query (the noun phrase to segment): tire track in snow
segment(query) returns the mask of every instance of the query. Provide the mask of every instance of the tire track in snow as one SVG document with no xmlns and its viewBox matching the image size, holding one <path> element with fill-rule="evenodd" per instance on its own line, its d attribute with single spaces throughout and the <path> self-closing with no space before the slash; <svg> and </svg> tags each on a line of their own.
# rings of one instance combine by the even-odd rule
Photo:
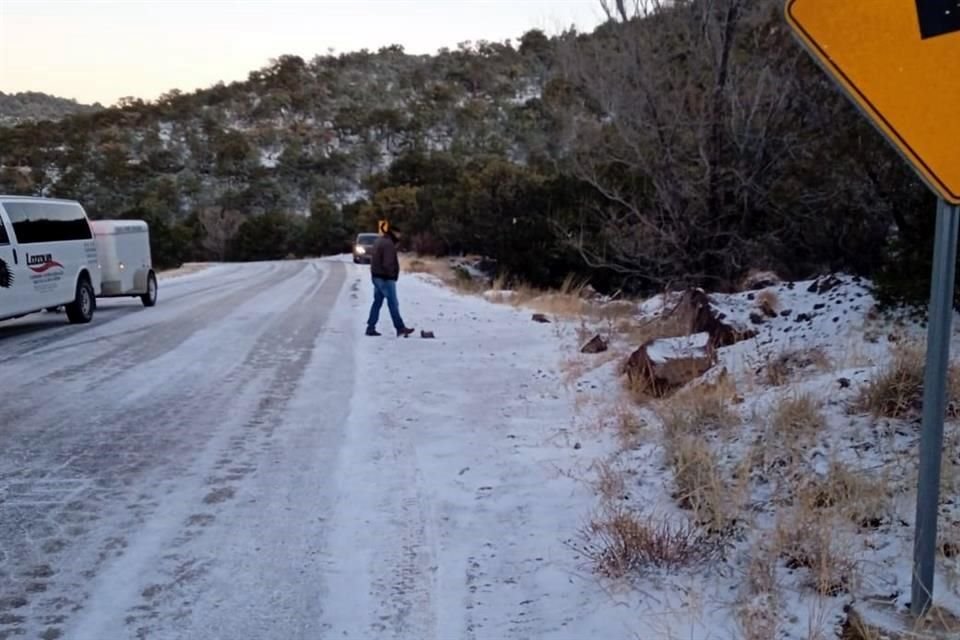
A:
<svg viewBox="0 0 960 640">
<path fill-rule="evenodd" d="M 243 393 L 261 380 L 249 357 L 235 361 L 237 345 L 222 344 L 232 338 L 232 333 L 203 351 L 190 353 L 205 362 L 187 364 L 172 381 L 144 366 L 137 367 L 139 380 L 154 387 L 115 395 L 101 407 L 86 401 L 86 409 L 96 408 L 95 419 L 76 421 L 78 405 L 39 403 L 34 409 L 34 424 L 45 426 L 41 433 L 20 426 L 8 435 L 8 447 L 0 456 L 0 585 L 0 615 L 18 622 L 0 626 L 2 633 L 38 632 L 57 634 L 68 617 L 83 608 L 89 584 L 106 566 L 129 553 L 131 531 L 149 529 L 150 519 L 183 477 L 196 455 L 196 446 L 211 436 L 211 426 L 222 431 L 233 415 L 241 415 L 246 409 Z M 317 291 L 316 264 L 311 268 L 283 266 L 279 278 L 257 279 L 261 287 L 245 294 L 249 299 L 238 309 L 256 309 L 268 297 L 284 296 L 293 307 L 305 292 Z M 263 344 L 275 324 L 276 312 L 233 321 L 238 332 L 261 337 L 255 344 Z M 184 343 L 177 338 L 166 342 L 172 351 Z M 231 466 L 230 475 L 242 475 L 243 466 Z M 193 530 L 205 523 L 203 517 L 190 521 Z M 198 568 L 184 567 L 178 575 L 189 575 Z M 203 379 L 205 365 L 214 379 Z M 64 389 L 78 386 L 67 379 Z M 290 307 L 278 311 L 281 317 Z"/>
<path fill-rule="evenodd" d="M 199 584 L 221 560 L 203 551 L 206 538 L 218 533 L 218 520 L 245 496 L 244 486 L 256 475 L 274 447 L 278 433 L 283 431 L 286 406 L 296 392 L 311 357 L 317 337 L 324 329 L 325 319 L 315 313 L 319 299 L 338 293 L 343 283 L 343 269 L 333 265 L 329 278 L 318 281 L 296 297 L 296 302 L 283 311 L 256 343 L 235 375 L 256 375 L 261 384 L 256 385 L 241 422 L 208 445 L 207 450 L 184 478 L 203 479 L 198 482 L 179 482 L 173 494 L 164 498 L 164 502 L 175 506 L 153 516 L 144 528 L 163 529 L 134 542 L 129 561 L 112 568 L 100 580 L 107 593 L 119 574 L 137 587 L 128 591 L 126 613 L 116 602 L 92 602 L 89 608 L 96 613 L 78 623 L 78 636 L 92 638 L 104 633 L 114 637 L 183 637 L 184 630 L 174 632 L 178 625 L 191 618 L 193 603 L 200 599 Z M 126 631 L 120 631 L 120 619 Z"/>
<path fill-rule="evenodd" d="M 4 326 L 0 325 L 0 343 L 3 347 L 3 356 L 0 360 L 0 365 L 65 348 L 102 340 L 103 327 L 139 314 L 156 314 L 159 310 L 138 308 L 138 303 L 131 302 L 130 306 L 110 305 L 105 307 L 102 302 L 93 322 L 88 325 L 67 325 L 59 315 L 56 322 L 46 321 L 41 314 L 35 314 L 36 321 Z M 194 288 L 175 296 L 163 294 L 170 286 L 161 284 L 160 310 L 167 310 L 172 304 L 193 296 L 213 291 L 221 295 L 227 295 L 236 287 L 250 284 L 246 275 L 235 278 L 219 280 L 216 284 L 198 289 Z M 81 341 L 73 341 L 63 345 L 59 344 L 72 338 L 92 333 L 97 336 Z M 204 279 L 224 275 L 221 269 L 214 273 L 204 274 Z M 180 286 L 197 285 L 196 280 L 176 284 Z M 231 274 L 241 269 L 228 270 L 226 274 Z M 146 331 L 148 326 L 134 331 L 139 332 Z M 113 338 L 121 334 L 112 333 Z"/>
<path fill-rule="evenodd" d="M 403 428 L 388 414 L 381 414 L 381 433 L 386 435 L 391 449 L 382 461 L 390 477 L 390 490 L 384 492 L 377 514 L 388 517 L 387 530 L 382 532 L 385 544 L 373 556 L 369 571 L 372 576 L 371 595 L 374 605 L 370 627 L 377 637 L 411 639 L 437 638 L 435 602 L 436 551 L 433 547 L 433 538 L 422 491 L 423 481 L 418 468 L 416 451 Z"/>
</svg>

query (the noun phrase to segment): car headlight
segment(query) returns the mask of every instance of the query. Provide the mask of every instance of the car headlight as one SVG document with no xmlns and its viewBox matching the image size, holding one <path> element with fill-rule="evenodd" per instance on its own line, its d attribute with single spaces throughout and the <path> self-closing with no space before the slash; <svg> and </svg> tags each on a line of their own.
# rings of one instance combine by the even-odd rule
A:
<svg viewBox="0 0 960 640">
<path fill-rule="evenodd" d="M 356 253 L 359 255 L 364 255 L 366 252 L 364 248 L 360 246 L 359 245 L 356 249 Z"/>
</svg>

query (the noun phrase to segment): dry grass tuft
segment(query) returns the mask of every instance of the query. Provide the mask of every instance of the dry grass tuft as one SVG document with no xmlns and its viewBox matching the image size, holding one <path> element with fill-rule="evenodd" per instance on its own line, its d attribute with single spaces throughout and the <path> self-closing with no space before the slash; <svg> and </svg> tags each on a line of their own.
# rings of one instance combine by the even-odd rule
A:
<svg viewBox="0 0 960 640">
<path fill-rule="evenodd" d="M 821 511 L 826 510 L 855 524 L 862 529 L 876 529 L 889 517 L 891 509 L 891 498 L 885 478 L 875 477 L 860 470 L 853 469 L 841 463 L 832 462 L 826 476 L 817 479 L 800 488 L 798 492 L 798 503 L 814 510 Z"/>
<path fill-rule="evenodd" d="M 780 301 L 775 291 L 767 289 L 757 293 L 756 298 L 757 306 L 764 311 L 768 310 L 774 313 L 778 312 L 780 308 Z"/>
<path fill-rule="evenodd" d="M 597 461 L 592 466 L 596 476 L 592 484 L 597 493 L 608 503 L 612 503 L 621 500 L 625 499 L 627 492 L 627 484 L 624 470 L 612 463 L 607 461 Z"/>
<path fill-rule="evenodd" d="M 777 441 L 794 446 L 802 442 L 813 443 L 826 425 L 826 419 L 822 411 L 821 402 L 811 394 L 785 395 L 773 410 L 770 423 L 771 434 Z"/>
<path fill-rule="evenodd" d="M 831 362 L 823 349 L 817 348 L 788 350 L 767 361 L 759 371 L 761 381 L 770 386 L 777 387 L 782 386 L 791 381 L 797 372 L 812 368 L 821 371 L 828 371 L 831 367 Z"/>
<path fill-rule="evenodd" d="M 911 343 L 901 343 L 894 347 L 893 356 L 887 365 L 868 383 L 863 387 L 854 407 L 856 410 L 868 412 L 874 416 L 898 419 L 916 417 L 922 409 L 922 394 L 926 357 L 925 347 L 921 344 Z M 952 418 L 960 417 L 960 373 L 955 366 L 950 366 L 948 382 L 948 416 Z"/>
<path fill-rule="evenodd" d="M 402 255 L 400 258 L 402 271 L 409 273 L 417 273 L 431 275 L 439 279 L 456 291 L 467 294 L 478 294 L 488 289 L 488 283 L 482 278 L 473 278 L 465 269 L 452 266 L 448 260 L 425 256 L 418 256 Z"/>
<path fill-rule="evenodd" d="M 716 454 L 702 437 L 692 436 L 679 436 L 668 441 L 666 447 L 667 459 L 672 469 L 676 488 L 674 496 L 680 506 L 693 512 L 696 522 L 709 532 L 723 538 L 732 532 L 738 523 L 744 500 L 746 486 L 744 479 L 740 488 L 732 486 L 732 479 L 727 477 Z"/>
<path fill-rule="evenodd" d="M 699 385 L 680 392 L 660 404 L 656 410 L 663 423 L 665 437 L 668 441 L 678 436 L 703 434 L 709 431 L 727 430 L 741 423 L 739 415 L 734 409 L 735 392 L 727 385 Z"/>
<path fill-rule="evenodd" d="M 656 339 L 680 337 L 690 335 L 690 319 L 682 314 L 664 311 L 653 317 L 641 320 L 629 319 L 622 319 L 615 327 L 616 332 L 630 343 L 639 346 Z"/>
<path fill-rule="evenodd" d="M 806 569 L 806 586 L 823 596 L 833 597 L 852 592 L 857 583 L 858 563 L 849 553 L 849 541 L 837 533 L 843 529 L 837 519 L 806 503 L 799 503 L 779 516 L 775 532 L 775 548 L 790 570 Z"/>
<path fill-rule="evenodd" d="M 736 620 L 743 640 L 769 640 L 777 637 L 782 610 L 782 599 L 776 576 L 777 569 L 776 556 L 765 549 L 757 548 L 751 555 L 742 585 L 741 601 L 736 610 Z"/>
<path fill-rule="evenodd" d="M 694 523 L 639 515 L 620 505 L 608 508 L 581 533 L 581 543 L 575 549 L 592 563 L 596 572 L 606 577 L 618 579 L 641 574 L 652 569 L 676 569 L 703 564 L 717 559 L 722 551 L 721 545 Z"/>
<path fill-rule="evenodd" d="M 637 415 L 633 409 L 625 404 L 622 404 L 617 407 L 615 415 L 615 422 L 617 430 L 617 437 L 622 448 L 629 449 L 636 446 L 641 436 L 647 430 L 647 425 L 645 421 Z"/>
</svg>

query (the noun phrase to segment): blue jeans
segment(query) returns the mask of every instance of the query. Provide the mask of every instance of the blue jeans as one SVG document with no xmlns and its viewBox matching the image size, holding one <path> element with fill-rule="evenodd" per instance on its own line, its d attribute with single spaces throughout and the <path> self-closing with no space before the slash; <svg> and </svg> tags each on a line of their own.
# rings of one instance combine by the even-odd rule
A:
<svg viewBox="0 0 960 640">
<path fill-rule="evenodd" d="M 375 328 L 378 322 L 380 313 L 384 300 L 386 300 L 394 327 L 398 331 L 405 328 L 405 324 L 400 316 L 396 285 L 395 281 L 375 277 L 372 279 L 374 288 L 374 298 L 370 313 L 368 320 L 368 328 Z"/>
</svg>

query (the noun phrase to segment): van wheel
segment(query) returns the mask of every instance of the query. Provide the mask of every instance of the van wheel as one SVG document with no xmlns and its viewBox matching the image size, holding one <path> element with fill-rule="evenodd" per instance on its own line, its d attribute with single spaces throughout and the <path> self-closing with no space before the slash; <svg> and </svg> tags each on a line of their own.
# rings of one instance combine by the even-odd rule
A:
<svg viewBox="0 0 960 640">
<path fill-rule="evenodd" d="M 158 283 L 155 275 L 152 271 L 148 276 L 147 288 L 147 292 L 141 296 L 141 300 L 144 306 L 148 308 L 155 306 L 158 298 Z"/>
<path fill-rule="evenodd" d="M 95 308 L 95 294 L 89 281 L 85 279 L 81 279 L 77 286 L 75 300 L 65 306 L 67 317 L 70 323 L 77 324 L 82 324 L 89 323 L 92 319 Z"/>
</svg>

